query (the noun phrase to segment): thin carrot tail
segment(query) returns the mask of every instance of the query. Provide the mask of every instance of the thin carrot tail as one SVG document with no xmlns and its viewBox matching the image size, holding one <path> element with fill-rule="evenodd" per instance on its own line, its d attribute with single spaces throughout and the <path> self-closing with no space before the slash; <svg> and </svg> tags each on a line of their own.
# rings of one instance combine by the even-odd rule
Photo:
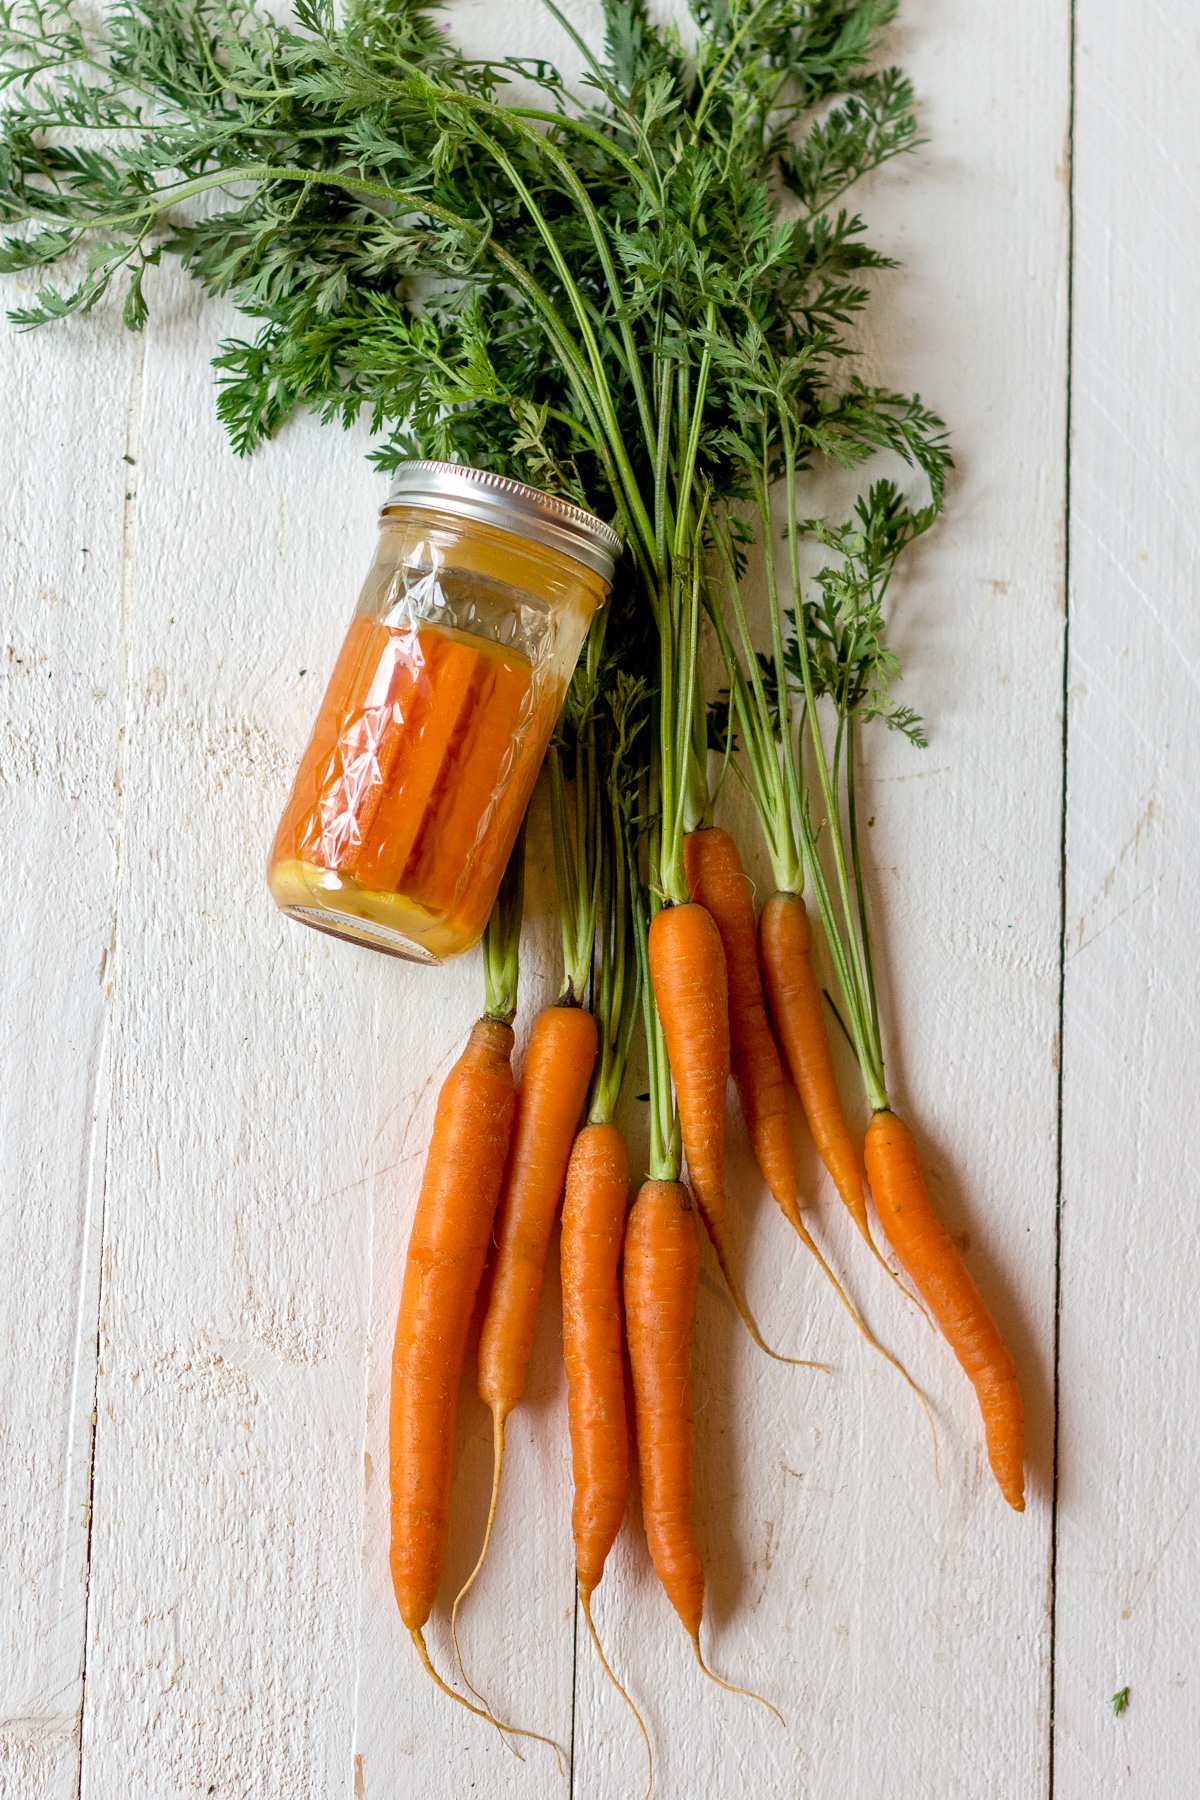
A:
<svg viewBox="0 0 1200 1800">
<path fill-rule="evenodd" d="M 477 1690 L 466 1676 L 457 1635 L 457 1619 L 460 1606 L 482 1569 L 487 1555 L 496 1515 L 504 1449 L 505 1417 L 497 1411 L 493 1416 L 494 1439 L 493 1452 L 493 1479 L 489 1510 L 483 1544 L 476 1564 L 454 1600 L 451 1616 L 452 1638 L 460 1674 L 466 1685 L 486 1709 L 489 1717 L 499 1725 L 486 1698 Z"/>
<path fill-rule="evenodd" d="M 579 1595 L 586 1622 L 597 1654 L 608 1677 L 633 1713 L 646 1746 L 648 1762 L 648 1783 L 645 1800 L 649 1800 L 653 1784 L 653 1756 L 647 1729 L 640 1713 L 626 1690 L 615 1675 L 602 1649 L 591 1614 L 590 1594 L 580 1582 Z"/>
<path fill-rule="evenodd" d="M 868 1344 L 896 1369 L 921 1404 L 929 1424 L 933 1440 L 935 1470 L 940 1486 L 940 1474 L 936 1426 L 926 1397 L 900 1360 L 880 1343 L 848 1295 L 819 1248 L 798 1216 L 789 1220 L 833 1287 L 857 1328 Z"/>
<path fill-rule="evenodd" d="M 890 1280 L 909 1303 L 916 1309 L 930 1329 L 936 1333 L 938 1328 L 918 1292 L 914 1292 L 893 1268 L 875 1242 L 864 1207 L 863 1219 L 852 1213 L 860 1232 L 874 1257 Z"/>
<path fill-rule="evenodd" d="M 922 1316 L 931 1329 L 936 1331 L 936 1326 L 919 1296 L 913 1293 L 893 1268 L 879 1248 L 872 1234 L 864 1203 L 862 1215 L 848 1205 L 848 1209 L 865 1243 L 873 1256 L 889 1279 L 904 1297 Z"/>
<path fill-rule="evenodd" d="M 755 1699 L 773 1713 L 786 1730 L 786 1721 L 776 1707 L 764 1697 L 751 1690 L 727 1682 L 713 1672 L 704 1662 L 699 1643 L 698 1629 L 691 1639 L 698 1664 L 708 1678 L 727 1691 Z"/>
<path fill-rule="evenodd" d="M 554 1739 L 524 1728 L 498 1721 L 491 1714 L 476 1706 L 450 1688 L 433 1666 L 420 1627 L 414 1626 L 410 1628 L 410 1634 L 424 1668 L 438 1688 L 446 1695 L 474 1715 L 499 1728 L 502 1732 L 531 1739 L 546 1744 L 554 1750 L 560 1775 L 564 1773 L 563 1750 Z"/>
<path fill-rule="evenodd" d="M 723 1276 L 736 1309 L 755 1344 L 772 1359 L 791 1366 L 800 1366 L 813 1368 L 825 1373 L 831 1373 L 828 1365 L 818 1361 L 787 1356 L 771 1348 L 763 1338 L 728 1259 L 724 1246 L 710 1230 L 709 1234 Z"/>
</svg>

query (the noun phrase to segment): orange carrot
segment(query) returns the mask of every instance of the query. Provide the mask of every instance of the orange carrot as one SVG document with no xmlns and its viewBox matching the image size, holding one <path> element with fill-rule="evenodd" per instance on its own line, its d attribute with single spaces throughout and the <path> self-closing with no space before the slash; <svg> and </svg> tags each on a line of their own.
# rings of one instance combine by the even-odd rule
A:
<svg viewBox="0 0 1200 1800">
<path fill-rule="evenodd" d="M 473 1713 L 506 1731 L 559 1747 L 539 1734 L 502 1723 L 449 1688 L 431 1663 L 423 1632 L 437 1595 L 447 1540 L 457 1398 L 468 1328 L 485 1261 L 513 1120 L 514 1092 L 510 1060 L 514 1034 L 509 1025 L 487 1015 L 474 1025 L 464 1052 L 442 1086 L 407 1255 L 394 1350 L 390 1414 L 391 1570 L 399 1610 L 423 1665 L 439 1689 Z"/>
<path fill-rule="evenodd" d="M 404 879 L 405 892 L 434 913 L 451 910 L 474 844 L 489 826 L 501 785 L 509 779 L 512 744 L 519 730 L 532 682 L 532 671 L 525 658 L 493 656 L 482 659 L 468 727 L 442 771 Z"/>
<path fill-rule="evenodd" d="M 766 1345 L 749 1310 L 728 1256 L 724 1167 L 726 1091 L 730 1069 L 730 1031 L 727 969 L 720 935 L 711 913 L 695 902 L 662 908 L 651 921 L 648 936 L 649 969 L 674 1085 L 688 1172 L 700 1211 L 734 1304 L 757 1345 L 778 1360 L 795 1363 L 800 1360 L 781 1356 Z"/>
<path fill-rule="evenodd" d="M 484 1266 L 509 1143 L 514 1107 L 514 1089 L 510 1062 L 513 1034 L 509 1025 L 484 1017 L 473 1027 L 467 1047 L 442 1086 L 407 1256 L 393 1359 L 391 1402 L 391 1570 L 401 1616 L 419 1648 L 440 1580 L 447 1536 L 458 1386 L 471 1314 Z"/>
<path fill-rule="evenodd" d="M 594 1592 L 625 1513 L 629 1476 L 623 1364 L 619 1268 L 630 1182 L 628 1150 L 616 1124 L 591 1124 L 577 1135 L 568 1167 L 562 1222 L 563 1337 L 574 1479 L 573 1529 L 579 1590 L 586 1599 Z"/>
<path fill-rule="evenodd" d="M 624 1257 L 624 1292 L 627 1336 L 634 1389 L 639 1467 L 646 1537 L 655 1569 L 669 1600 L 689 1635 L 700 1667 L 710 1674 L 700 1650 L 699 1635 L 703 1608 L 704 1572 L 691 1518 L 693 1499 L 693 1417 L 691 1351 L 698 1285 L 699 1255 L 690 1194 L 681 1182 L 649 1180 L 643 1184 L 627 1221 Z"/>
<path fill-rule="evenodd" d="M 621 1131 L 614 1123 L 591 1123 L 577 1135 L 568 1167 L 562 1219 L 563 1334 L 574 1486 L 572 1521 L 580 1602 L 590 1634 L 605 1671 L 634 1713 L 646 1745 L 652 1783 L 653 1765 L 648 1735 L 640 1714 L 605 1658 L 592 1618 L 591 1599 L 623 1519 L 628 1497 L 629 1466 L 619 1269 L 630 1181 L 628 1151 Z"/>
<path fill-rule="evenodd" d="M 624 1290 L 627 1334 L 635 1396 L 639 1465 L 646 1535 L 655 1570 L 690 1639 L 697 1644 L 702 1615 L 704 1578 L 699 1548 L 691 1525 L 693 1433 L 691 1349 L 698 1285 L 699 1257 L 689 1192 L 681 1182 L 645 1182 L 627 1221 L 624 1261 Z"/>
<path fill-rule="evenodd" d="M 772 1014 L 816 1146 L 862 1236 L 877 1256 L 878 1252 L 871 1237 L 859 1161 L 844 1113 L 836 1082 L 820 989 L 810 961 L 812 929 L 802 895 L 777 891 L 764 905 L 759 920 L 759 954 Z"/>
<path fill-rule="evenodd" d="M 895 1367 L 925 1406 L 925 1401 L 901 1363 L 877 1341 L 806 1228 L 800 1212 L 781 1057 L 768 1022 L 761 975 L 753 903 L 738 849 L 731 837 L 719 827 L 690 832 L 683 839 L 684 864 L 693 898 L 711 913 L 721 938 L 729 974 L 729 1012 L 732 1068 L 756 1159 L 782 1212 L 819 1265 L 866 1341 Z"/>
<path fill-rule="evenodd" d="M 881 1225 L 895 1253 L 913 1281 L 976 1390 L 985 1429 L 990 1465 L 1006 1501 L 1018 1512 L 1024 1510 L 1023 1477 L 1024 1409 L 1013 1359 L 956 1248 L 932 1208 L 917 1147 L 908 1128 L 896 1114 L 886 1109 L 874 1112 L 866 1136 L 866 1168 Z"/>
<path fill-rule="evenodd" d="M 688 832 L 683 839 L 683 862 L 692 898 L 712 915 L 719 933 L 727 967 L 729 1007 L 730 1060 L 756 1160 L 785 1216 L 802 1232 L 782 1061 L 769 1027 L 759 968 L 753 903 L 738 849 L 731 836 L 719 827 Z"/>
<path fill-rule="evenodd" d="M 456 1599 L 451 1623 L 455 1631 L 459 1606 L 483 1566 L 494 1524 L 503 1462 L 505 1421 L 521 1397 L 533 1343 L 535 1318 L 552 1230 L 577 1126 L 587 1094 L 597 1049 L 597 1031 L 593 1015 L 577 1006 L 546 1007 L 535 1020 L 524 1061 L 496 1226 L 496 1250 L 478 1352 L 479 1395 L 492 1412 L 494 1439 L 493 1487 L 485 1536 L 479 1559 Z"/>
<path fill-rule="evenodd" d="M 379 747 L 386 752 L 386 763 L 376 758 L 372 770 L 374 782 L 363 804 L 359 828 L 361 845 L 348 869 L 363 886 L 378 891 L 398 891 L 413 847 L 426 821 L 457 739 L 465 732 L 473 714 L 476 687 L 483 675 L 484 661 L 479 649 L 429 628 L 408 641 L 408 656 L 417 658 L 420 671 L 415 697 L 407 716 L 389 723 L 395 738 L 386 736 Z"/>
</svg>

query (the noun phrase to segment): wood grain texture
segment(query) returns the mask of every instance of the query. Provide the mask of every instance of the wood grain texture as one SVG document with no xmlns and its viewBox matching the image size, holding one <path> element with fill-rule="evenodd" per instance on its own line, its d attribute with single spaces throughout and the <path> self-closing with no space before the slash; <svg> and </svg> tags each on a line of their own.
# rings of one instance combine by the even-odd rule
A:
<svg viewBox="0 0 1200 1800">
<path fill-rule="evenodd" d="M 118 319 L 105 307 L 48 357 L 46 341 L 4 332 L 0 422 L 3 660 L 0 666 L 0 854 L 7 905 L 0 955 L 0 1198 L 0 1470 L 0 1794 L 28 1800 L 66 1800 L 77 1793 L 99 1276 L 121 827 L 125 704 L 126 492 L 137 480 L 132 465 L 141 347 L 119 335 Z M 7 282 L 8 304 L 20 303 L 18 283 Z"/>
<path fill-rule="evenodd" d="M 1194 1201 L 1192 1095 L 1200 1070 L 1196 1029 L 1197 907 L 1196 795 L 1200 766 L 1200 623 L 1196 591 L 1200 384 L 1194 343 L 1200 284 L 1195 85 L 1200 25 L 1191 11 L 1130 14 L 1102 0 L 1078 6 L 1076 132 L 1069 753 L 1064 1064 L 1060 1477 L 1055 1790 L 1062 1799 L 1193 1791 L 1200 1762 L 1197 1577 L 1200 1556 L 1199 1341 L 1193 1322 L 1200 1258 Z M 1129 1710 L 1114 1718 L 1109 1698 L 1128 1685 Z"/>
</svg>

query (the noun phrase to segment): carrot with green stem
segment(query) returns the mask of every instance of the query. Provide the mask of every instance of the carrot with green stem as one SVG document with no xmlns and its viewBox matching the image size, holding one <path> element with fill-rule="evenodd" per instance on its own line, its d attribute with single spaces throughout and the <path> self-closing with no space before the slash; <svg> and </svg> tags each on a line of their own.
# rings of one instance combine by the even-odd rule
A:
<svg viewBox="0 0 1200 1800">
<path fill-rule="evenodd" d="M 770 517 L 770 442 L 764 433 L 751 477 L 763 529 L 772 637 L 772 685 L 769 693 L 752 642 L 739 587 L 733 524 L 728 520 L 713 521 L 711 539 L 719 553 L 741 643 L 738 651 L 714 602 L 708 608 L 720 642 L 730 685 L 729 733 L 736 727 L 752 774 L 748 784 L 771 859 L 776 888 L 763 906 L 758 927 L 758 961 L 773 1020 L 816 1147 L 863 1239 L 892 1280 L 896 1279 L 871 1237 L 859 1158 L 840 1100 L 819 985 L 810 961 L 811 931 L 803 895 L 809 825 L 798 751 L 794 743 Z"/>
<path fill-rule="evenodd" d="M 805 719 L 835 872 L 837 907 L 811 840 L 805 850 L 847 1014 L 847 1025 L 872 1110 L 865 1146 L 866 1167 L 882 1230 L 977 1392 L 991 1466 L 1004 1498 L 1017 1511 L 1023 1510 L 1023 1404 L 1013 1359 L 962 1258 L 933 1210 L 913 1135 L 890 1107 L 885 1081 L 881 1031 L 859 847 L 854 772 L 857 726 L 878 716 L 919 744 L 925 741 L 917 715 L 891 701 L 889 685 L 899 668 L 884 639 L 883 604 L 895 564 L 906 546 L 930 527 L 940 508 L 947 455 L 939 421 L 912 404 L 891 446 L 920 465 L 931 483 L 931 503 L 914 512 L 893 482 L 879 481 L 858 501 L 853 519 L 840 528 L 796 520 L 794 501 L 797 451 L 803 428 L 792 405 L 781 399 L 777 412 L 789 501 L 787 531 L 792 591 L 797 600 L 789 658 L 805 697 Z M 798 535 L 807 528 L 841 560 L 818 573 L 818 598 L 801 605 Z M 818 697 L 832 701 L 836 724 L 832 756 L 828 758 L 817 711 Z M 849 858 L 843 832 L 843 805 L 848 822 Z"/>
<path fill-rule="evenodd" d="M 693 897 L 714 916 L 730 968 L 730 1027 L 733 1070 L 756 1159 L 783 1214 L 834 1289 L 853 1322 L 868 1344 L 896 1368 L 929 1413 L 925 1399 L 899 1360 L 878 1342 L 809 1232 L 801 1215 L 781 1059 L 768 1022 L 758 958 L 758 942 L 749 885 L 734 841 L 718 827 L 692 831 L 684 841 L 685 864 Z M 767 907 L 782 898 L 777 894 Z"/>
<path fill-rule="evenodd" d="M 443 1692 L 481 1718 L 490 1716 L 451 1689 L 433 1667 L 423 1635 L 441 1579 L 448 1530 L 458 1388 L 469 1324 L 486 1257 L 509 1143 L 514 1107 L 511 1020 L 515 1012 L 524 861 L 524 830 L 513 852 L 484 940 L 485 1011 L 441 1089 L 406 1260 L 393 1356 L 390 1412 L 391 1574 L 401 1616 L 425 1669 Z M 504 1729 L 554 1744 L 532 1732 L 505 1725 Z"/>
<path fill-rule="evenodd" d="M 506 1420 L 521 1399 L 533 1347 L 535 1323 L 550 1241 L 575 1137 L 591 1081 L 597 1050 L 597 1027 L 585 1005 L 592 963 L 596 915 L 598 826 L 601 803 L 597 748 L 598 677 L 607 614 L 602 612 L 591 630 L 584 662 L 575 673 L 551 756 L 552 820 L 565 969 L 565 989 L 558 1003 L 541 1011 L 534 1022 L 517 1091 L 514 1124 L 496 1222 L 496 1246 L 478 1351 L 478 1391 L 493 1420 L 493 1483 L 481 1554 L 453 1603 L 452 1633 L 462 1672 L 457 1633 L 459 1608 L 484 1566 L 496 1518 L 504 1458 Z M 574 823 L 566 793 L 563 766 L 565 739 L 569 739 L 575 775 Z"/>
<path fill-rule="evenodd" d="M 670 606 L 660 615 L 661 677 L 658 699 L 657 794 L 659 827 L 652 840 L 650 886 L 661 902 L 651 921 L 647 941 L 648 970 L 674 1088 L 689 1180 L 731 1297 L 756 1345 L 777 1360 L 804 1366 L 825 1366 L 783 1356 L 766 1344 L 748 1306 L 728 1251 L 724 1157 L 727 1086 L 730 1072 L 730 1029 L 728 971 L 720 933 L 711 912 L 690 897 L 683 844 L 708 811 L 702 708 L 699 702 L 698 648 L 701 574 L 698 552 L 703 536 L 707 502 L 702 497 L 695 511 L 682 515 L 680 528 L 693 530 L 686 582 L 677 573 Z M 677 541 L 676 569 L 683 558 Z"/>
<path fill-rule="evenodd" d="M 630 906 L 630 815 L 634 796 L 625 767 L 640 725 L 637 717 L 645 683 L 619 673 L 610 707 L 616 731 L 607 769 L 608 815 L 600 840 L 598 958 L 594 1006 L 600 1038 L 600 1052 L 585 1125 L 576 1137 L 568 1168 L 562 1218 L 563 1337 L 574 1488 L 572 1519 L 579 1603 L 601 1665 L 634 1714 L 646 1745 L 651 1784 L 654 1760 L 644 1720 L 606 1658 L 593 1621 L 591 1601 L 625 1513 L 630 1478 L 619 1270 L 630 1184 L 629 1150 L 614 1117 L 632 1042 L 639 984 Z"/>
<path fill-rule="evenodd" d="M 700 1646 L 704 1588 L 703 1562 L 692 1524 L 694 1439 L 691 1352 L 698 1286 L 699 1252 L 690 1192 L 680 1179 L 680 1127 L 672 1100 L 672 1077 L 650 976 L 649 945 L 641 896 L 634 893 L 634 917 L 642 981 L 650 1080 L 650 1149 L 647 1180 L 641 1186 L 626 1226 L 623 1278 L 627 1339 L 633 1380 L 640 1480 L 646 1536 L 655 1570 L 692 1643 L 699 1667 L 721 1686 L 757 1699 L 783 1720 L 770 1702 L 713 1674 L 704 1661 Z"/>
</svg>

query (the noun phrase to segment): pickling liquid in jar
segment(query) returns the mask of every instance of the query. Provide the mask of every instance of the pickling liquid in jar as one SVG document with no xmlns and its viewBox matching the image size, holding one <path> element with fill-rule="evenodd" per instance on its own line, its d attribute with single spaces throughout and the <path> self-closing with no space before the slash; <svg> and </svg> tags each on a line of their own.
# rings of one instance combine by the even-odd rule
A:
<svg viewBox="0 0 1200 1800">
<path fill-rule="evenodd" d="M 606 596 L 619 543 L 607 526 L 579 509 L 502 478 L 453 465 L 403 464 L 381 518 L 378 554 L 335 667 L 276 836 L 267 873 L 271 892 L 283 911 L 307 924 L 412 960 L 438 962 L 469 948 L 482 935 L 591 618 Z"/>
</svg>

